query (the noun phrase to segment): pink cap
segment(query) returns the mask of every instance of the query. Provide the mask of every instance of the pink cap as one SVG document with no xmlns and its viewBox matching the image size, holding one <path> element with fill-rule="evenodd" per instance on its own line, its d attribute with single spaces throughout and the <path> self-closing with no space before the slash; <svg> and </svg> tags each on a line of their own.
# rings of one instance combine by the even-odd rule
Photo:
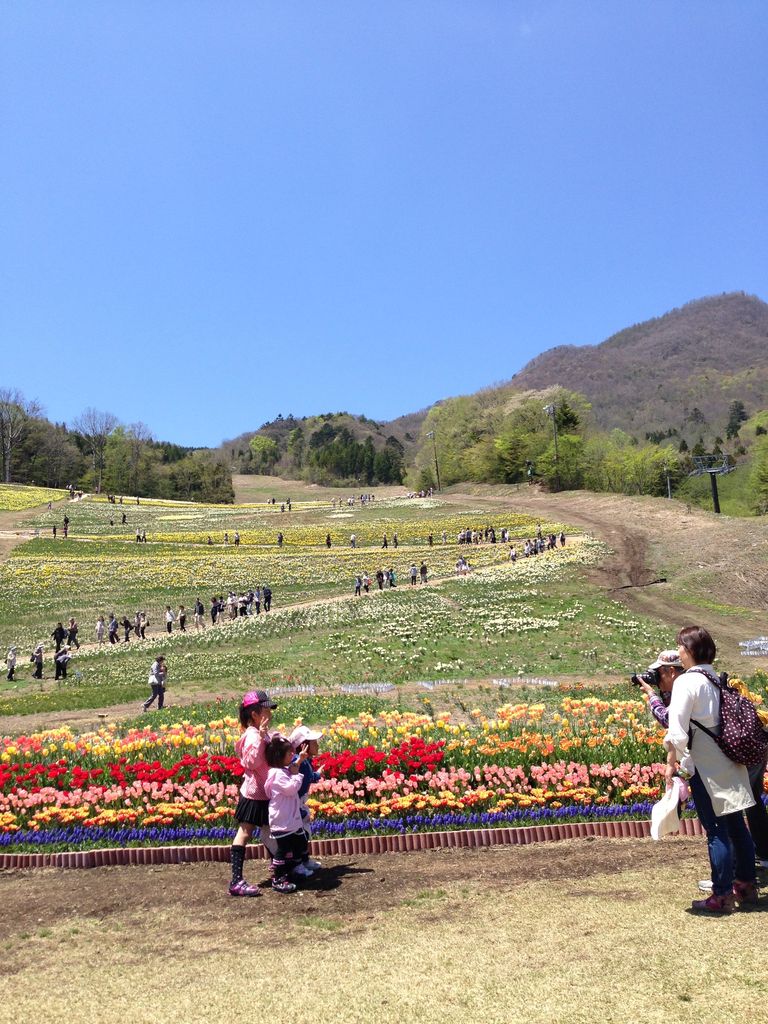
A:
<svg viewBox="0 0 768 1024">
<path fill-rule="evenodd" d="M 256 707 L 274 709 L 278 706 L 268 695 L 264 690 L 254 690 L 245 694 L 242 700 L 243 707 Z"/>
</svg>

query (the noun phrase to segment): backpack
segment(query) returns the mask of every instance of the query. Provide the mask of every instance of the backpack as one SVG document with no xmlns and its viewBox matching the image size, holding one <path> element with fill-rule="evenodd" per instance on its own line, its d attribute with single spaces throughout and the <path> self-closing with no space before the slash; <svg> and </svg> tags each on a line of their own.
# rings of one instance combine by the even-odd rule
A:
<svg viewBox="0 0 768 1024">
<path fill-rule="evenodd" d="M 768 736 L 758 716 L 756 707 L 750 700 L 728 685 L 726 676 L 720 679 L 702 669 L 694 668 L 689 671 L 700 671 L 719 690 L 720 696 L 719 725 L 719 735 L 694 720 L 690 721 L 713 739 L 728 758 L 738 764 L 749 766 L 761 763 L 765 766 L 768 753 Z"/>
</svg>

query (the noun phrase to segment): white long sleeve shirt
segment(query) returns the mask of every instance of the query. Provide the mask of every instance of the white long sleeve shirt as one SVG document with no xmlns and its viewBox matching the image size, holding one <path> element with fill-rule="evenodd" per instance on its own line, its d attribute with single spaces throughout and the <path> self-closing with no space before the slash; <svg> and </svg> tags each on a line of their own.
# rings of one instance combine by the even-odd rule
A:
<svg viewBox="0 0 768 1024">
<path fill-rule="evenodd" d="M 710 681 L 701 669 L 717 677 L 717 673 L 711 665 L 703 665 L 687 671 L 675 679 L 669 710 L 669 721 L 668 730 L 664 738 L 664 745 L 667 750 L 674 748 L 683 769 L 691 773 L 694 769 L 693 759 L 688 749 L 690 724 L 692 719 L 709 729 L 717 731 L 719 724 L 720 694 L 716 685 Z"/>
</svg>

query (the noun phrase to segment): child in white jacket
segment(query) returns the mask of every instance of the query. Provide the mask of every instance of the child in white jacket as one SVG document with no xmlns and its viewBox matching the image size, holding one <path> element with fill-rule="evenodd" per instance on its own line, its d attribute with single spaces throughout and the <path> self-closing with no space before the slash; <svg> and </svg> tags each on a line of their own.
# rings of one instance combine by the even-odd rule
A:
<svg viewBox="0 0 768 1024">
<path fill-rule="evenodd" d="M 295 755 L 292 743 L 285 737 L 275 733 L 265 747 L 265 759 L 270 767 L 265 784 L 265 791 L 269 801 L 269 831 L 277 846 L 277 853 L 272 858 L 273 877 L 272 886 L 275 891 L 282 893 L 293 893 L 296 888 L 290 877 L 308 878 L 313 872 L 304 865 L 308 858 L 308 844 L 300 809 L 299 791 L 304 779 L 298 767 L 307 756 L 306 750 Z"/>
</svg>

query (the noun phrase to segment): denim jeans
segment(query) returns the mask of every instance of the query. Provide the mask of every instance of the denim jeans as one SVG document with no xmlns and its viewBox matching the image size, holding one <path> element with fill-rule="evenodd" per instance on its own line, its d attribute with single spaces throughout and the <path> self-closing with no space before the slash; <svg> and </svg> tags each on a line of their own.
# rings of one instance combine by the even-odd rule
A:
<svg viewBox="0 0 768 1024">
<path fill-rule="evenodd" d="M 713 894 L 719 897 L 732 891 L 734 877 L 743 882 L 754 882 L 756 877 L 754 845 L 744 820 L 743 811 L 717 817 L 714 812 L 711 799 L 699 775 L 695 774 L 690 781 L 690 787 L 698 817 L 707 835 L 709 855 L 712 873 Z"/>
<path fill-rule="evenodd" d="M 158 701 L 158 710 L 162 709 L 164 705 L 164 698 L 165 688 L 162 683 L 152 683 L 151 688 L 152 692 L 150 697 L 144 702 L 143 706 L 145 710 L 151 706 L 156 698 Z"/>
</svg>

